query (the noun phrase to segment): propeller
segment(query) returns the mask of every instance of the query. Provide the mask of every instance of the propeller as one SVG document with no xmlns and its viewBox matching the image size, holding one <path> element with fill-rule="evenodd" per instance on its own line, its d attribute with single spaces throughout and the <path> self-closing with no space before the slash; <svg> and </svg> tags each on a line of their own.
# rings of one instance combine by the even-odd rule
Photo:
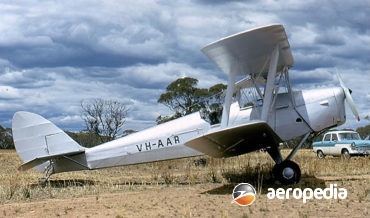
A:
<svg viewBox="0 0 370 218">
<path fill-rule="evenodd" d="M 344 91 L 345 97 L 348 104 L 352 112 L 357 119 L 359 122 L 360 120 L 359 114 L 355 105 L 352 97 L 351 94 L 352 91 L 348 88 L 345 85 L 338 71 L 337 70 L 337 74 L 340 84 L 340 85 Z"/>
</svg>

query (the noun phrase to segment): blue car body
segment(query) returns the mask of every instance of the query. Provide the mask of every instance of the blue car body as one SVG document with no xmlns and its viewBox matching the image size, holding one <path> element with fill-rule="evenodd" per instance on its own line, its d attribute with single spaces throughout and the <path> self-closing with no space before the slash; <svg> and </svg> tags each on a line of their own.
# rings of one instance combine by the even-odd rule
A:
<svg viewBox="0 0 370 218">
<path fill-rule="evenodd" d="M 319 158 L 323 158 L 327 155 L 338 156 L 342 155 L 346 156 L 361 155 L 370 155 L 370 140 L 361 140 L 361 139 L 358 133 L 354 131 L 343 130 L 341 131 L 332 131 L 325 134 L 322 141 L 315 142 L 311 145 L 313 145 L 313 150 Z"/>
</svg>

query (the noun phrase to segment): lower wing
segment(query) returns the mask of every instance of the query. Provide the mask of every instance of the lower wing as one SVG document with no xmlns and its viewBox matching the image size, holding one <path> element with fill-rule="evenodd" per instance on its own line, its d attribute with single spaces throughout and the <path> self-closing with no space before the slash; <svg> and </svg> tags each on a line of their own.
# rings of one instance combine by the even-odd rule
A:
<svg viewBox="0 0 370 218">
<path fill-rule="evenodd" d="M 274 131 L 266 122 L 262 121 L 256 121 L 249 123 L 245 124 L 220 130 L 203 135 L 187 142 L 185 145 L 189 147 L 211 156 L 216 157 L 228 157 L 235 156 L 239 155 L 271 146 L 277 146 L 282 141 L 278 135 Z"/>
</svg>

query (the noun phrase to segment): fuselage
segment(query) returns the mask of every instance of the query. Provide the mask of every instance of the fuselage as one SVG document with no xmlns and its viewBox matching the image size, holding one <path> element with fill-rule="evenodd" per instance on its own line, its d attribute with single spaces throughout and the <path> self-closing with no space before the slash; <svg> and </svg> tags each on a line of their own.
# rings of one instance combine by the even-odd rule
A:
<svg viewBox="0 0 370 218">
<path fill-rule="evenodd" d="M 116 140 L 91 148 L 87 148 L 85 151 L 87 166 L 91 169 L 163 160 L 202 155 L 202 153 L 185 146 L 186 142 L 207 133 L 218 130 L 222 127 L 219 125 L 212 126 L 202 118 L 199 112 L 197 112 L 178 119 L 144 130 Z M 270 110 L 267 122 L 282 140 L 288 140 L 300 136 L 309 132 L 319 132 L 324 129 L 343 124 L 345 121 L 344 96 L 342 88 L 328 88 L 303 91 L 295 91 L 291 93 L 283 93 L 277 94 L 275 105 Z M 248 107 L 240 107 L 238 102 L 234 102 L 231 106 L 228 127 L 238 126 L 256 120 L 260 120 L 263 104 L 258 104 Z"/>
<path fill-rule="evenodd" d="M 86 149 L 85 153 L 88 167 L 91 169 L 131 164 L 157 161 L 202 155 L 202 153 L 183 145 L 188 141 L 209 131 L 211 125 L 201 118 L 200 113 L 194 113 L 153 127 L 103 144 L 95 147 Z"/>
</svg>

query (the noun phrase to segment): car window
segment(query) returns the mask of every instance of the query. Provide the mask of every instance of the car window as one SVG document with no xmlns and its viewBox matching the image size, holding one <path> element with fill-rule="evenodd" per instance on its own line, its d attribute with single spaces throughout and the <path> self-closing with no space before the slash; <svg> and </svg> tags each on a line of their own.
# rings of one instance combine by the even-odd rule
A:
<svg viewBox="0 0 370 218">
<path fill-rule="evenodd" d="M 332 134 L 332 141 L 338 141 L 337 135 L 336 134 Z"/>
<path fill-rule="evenodd" d="M 330 138 L 331 134 L 327 134 L 327 136 L 326 134 L 323 141 L 330 141 Z"/>
<path fill-rule="evenodd" d="M 342 141 L 343 140 L 359 140 L 361 139 L 358 133 L 339 133 L 339 135 Z"/>
</svg>

